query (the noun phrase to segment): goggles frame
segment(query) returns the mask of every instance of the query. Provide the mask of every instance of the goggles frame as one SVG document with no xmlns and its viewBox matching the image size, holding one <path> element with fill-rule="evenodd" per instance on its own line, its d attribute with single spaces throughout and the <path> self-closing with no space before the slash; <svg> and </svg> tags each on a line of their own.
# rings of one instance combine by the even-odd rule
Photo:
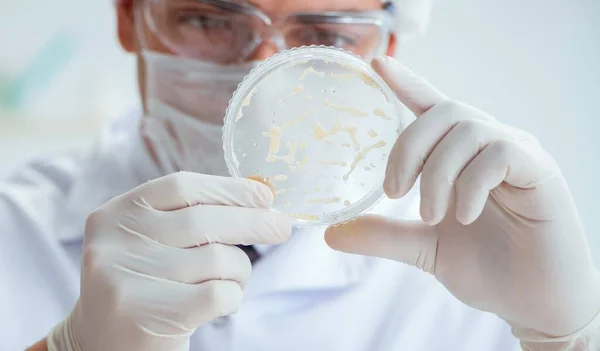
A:
<svg viewBox="0 0 600 351">
<path fill-rule="evenodd" d="M 209 5 L 219 9 L 257 18 L 266 26 L 265 30 L 256 33 L 258 40 L 252 43 L 250 49 L 243 54 L 245 62 L 253 50 L 266 40 L 273 40 L 279 51 L 288 49 L 285 40 L 281 40 L 281 33 L 280 29 L 283 24 L 310 24 L 369 25 L 378 27 L 382 39 L 390 35 L 395 13 L 395 5 L 390 1 L 382 1 L 382 10 L 360 11 L 304 11 L 294 12 L 281 16 L 271 16 L 249 3 L 232 0 L 195 0 L 196 2 Z M 153 18 L 147 14 L 139 16 L 158 37 L 162 41 L 161 35 L 154 24 Z M 387 47 L 387 42 L 383 39 L 369 56 L 373 57 L 384 53 Z M 156 4 L 166 0 L 142 0 L 136 2 L 139 8 L 143 7 L 143 2 L 148 1 Z M 142 45 L 146 44 L 142 34 Z"/>
</svg>

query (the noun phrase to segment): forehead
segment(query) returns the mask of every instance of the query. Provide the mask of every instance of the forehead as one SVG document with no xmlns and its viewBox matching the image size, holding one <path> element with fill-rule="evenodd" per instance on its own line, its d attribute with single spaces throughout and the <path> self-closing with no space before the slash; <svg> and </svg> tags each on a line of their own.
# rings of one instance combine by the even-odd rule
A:
<svg viewBox="0 0 600 351">
<path fill-rule="evenodd" d="M 276 14 L 279 13 L 287 13 L 303 11 L 369 11 L 381 9 L 382 5 L 381 0 L 235 0 L 238 2 L 248 3 L 268 13 Z"/>
</svg>

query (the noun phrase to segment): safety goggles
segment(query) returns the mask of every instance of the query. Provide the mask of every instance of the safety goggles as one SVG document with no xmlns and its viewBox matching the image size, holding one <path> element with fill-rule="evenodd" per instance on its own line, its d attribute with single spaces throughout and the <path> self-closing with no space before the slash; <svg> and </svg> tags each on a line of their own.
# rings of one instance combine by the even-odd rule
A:
<svg viewBox="0 0 600 351">
<path fill-rule="evenodd" d="M 353 52 L 367 59 L 386 52 L 393 16 L 393 4 L 384 2 L 381 10 L 362 12 L 298 12 L 278 17 L 270 16 L 246 2 L 231 0 L 142 0 L 137 2 L 137 11 L 150 30 L 173 54 L 221 64 L 241 63 L 247 61 L 259 46 L 266 41 L 275 46 L 278 51 L 290 48 L 311 45 L 333 46 Z"/>
</svg>

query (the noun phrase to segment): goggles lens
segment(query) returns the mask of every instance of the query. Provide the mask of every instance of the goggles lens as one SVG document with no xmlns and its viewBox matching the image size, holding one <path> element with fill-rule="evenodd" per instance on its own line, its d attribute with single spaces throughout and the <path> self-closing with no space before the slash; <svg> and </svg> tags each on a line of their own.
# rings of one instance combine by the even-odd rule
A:
<svg viewBox="0 0 600 351">
<path fill-rule="evenodd" d="M 369 57 L 385 42 L 383 34 L 380 28 L 376 25 L 369 24 L 337 23 L 295 23 L 287 25 L 283 29 L 283 33 L 287 48 L 314 45 L 332 46 L 353 52 L 364 57 Z"/>
<path fill-rule="evenodd" d="M 367 58 L 374 56 L 386 44 L 389 31 L 376 17 L 371 19 L 361 14 L 355 18 L 350 14 L 342 16 L 322 15 L 316 13 L 292 15 L 271 26 L 270 20 L 267 16 L 240 3 L 212 0 L 147 0 L 140 3 L 143 18 L 151 32 L 165 46 L 175 54 L 182 56 L 223 64 L 244 62 L 249 57 L 263 40 L 270 40 L 276 36 L 281 49 L 311 45 L 333 46 L 350 51 Z"/>
</svg>

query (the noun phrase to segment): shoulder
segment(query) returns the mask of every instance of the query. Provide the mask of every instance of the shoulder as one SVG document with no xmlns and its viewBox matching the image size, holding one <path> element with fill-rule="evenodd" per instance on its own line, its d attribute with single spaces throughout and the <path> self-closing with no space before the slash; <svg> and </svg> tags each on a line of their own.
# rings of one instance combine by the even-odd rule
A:
<svg viewBox="0 0 600 351">
<path fill-rule="evenodd" d="M 87 217 L 91 211 L 100 206 L 108 199 L 124 191 L 134 183 L 130 159 L 140 159 L 132 151 L 133 134 L 128 134 L 126 129 L 109 124 L 101 137 L 87 148 L 69 150 L 33 160 L 18 169 L 6 179 L 0 180 L 0 277 L 7 289 L 0 289 L 0 311 L 7 312 L 0 317 L 0 324 L 10 321 L 11 338 L 0 340 L 0 350 L 24 348 L 23 340 L 33 341 L 45 333 L 70 310 L 79 293 L 79 263 L 81 242 Z M 135 125 L 132 121 L 129 130 L 135 130 Z M 30 316 L 36 316 L 33 323 Z M 8 344 L 14 347 L 2 346 Z"/>
<path fill-rule="evenodd" d="M 48 157 L 31 162 L 22 167 L 6 180 L 0 181 L 0 276 L 7 289 L 0 289 L 0 310 L 6 312 L 0 319 L 0 324 L 5 323 L 9 336 L 0 340 L 0 349 L 14 349 L 27 347 L 25 342 L 32 342 L 42 336 L 55 322 L 61 318 L 77 294 L 77 269 L 71 265 L 65 250 L 56 236 L 58 226 L 64 215 L 64 204 L 73 185 L 81 170 L 80 160 L 84 157 L 82 151 L 76 151 Z"/>
<path fill-rule="evenodd" d="M 12 228 L 8 235 L 20 235 L 25 232 L 34 232 L 65 241 L 81 238 L 84 224 L 88 214 L 109 199 L 127 190 L 135 183 L 130 160 L 140 158 L 132 154 L 135 129 L 135 124 L 140 118 L 124 118 L 110 121 L 97 140 L 84 148 L 71 150 L 37 159 L 20 168 L 11 176 L 0 183 L 0 228 Z"/>
<path fill-rule="evenodd" d="M 35 160 L 21 167 L 7 179 L 0 182 L 0 226 L 6 230 L 9 237 L 27 231 L 47 229 L 54 227 L 57 215 L 64 207 L 63 205 L 70 192 L 75 181 L 81 173 L 83 160 L 85 160 L 86 150 L 72 150 L 64 153 Z"/>
<path fill-rule="evenodd" d="M 63 193 L 68 191 L 71 181 L 77 176 L 78 172 L 81 168 L 80 162 L 84 157 L 86 153 L 84 150 L 70 150 L 57 154 L 48 155 L 34 159 L 20 167 L 14 172 L 10 174 L 8 178 L 0 182 L 0 197 L 14 196 L 15 192 L 31 189 L 41 190 L 40 188 L 59 192 Z"/>
</svg>

